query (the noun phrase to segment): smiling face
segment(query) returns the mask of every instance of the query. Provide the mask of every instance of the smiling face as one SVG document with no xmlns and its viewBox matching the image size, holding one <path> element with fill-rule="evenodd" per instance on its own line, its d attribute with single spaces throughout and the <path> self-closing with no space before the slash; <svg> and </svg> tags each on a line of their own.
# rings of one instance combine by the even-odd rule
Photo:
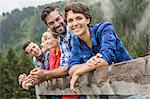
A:
<svg viewBox="0 0 150 99">
<path fill-rule="evenodd" d="M 49 39 L 50 39 L 51 35 L 51 33 L 49 32 L 45 32 L 42 34 L 41 41 L 42 43 Z"/>
<path fill-rule="evenodd" d="M 69 29 L 74 35 L 81 36 L 88 31 L 89 28 L 88 27 L 89 22 L 90 24 L 90 19 L 85 17 L 83 14 L 79 13 L 75 13 L 71 10 L 67 12 L 66 17 L 67 21 L 67 25 Z"/>
<path fill-rule="evenodd" d="M 41 50 L 38 45 L 32 42 L 30 43 L 29 44 L 25 49 L 26 52 L 32 56 L 38 57 L 39 56 L 42 54 Z"/>
<path fill-rule="evenodd" d="M 49 33 L 49 39 L 48 39 L 43 42 L 42 41 L 42 45 L 41 43 L 42 47 L 45 51 L 49 51 L 57 47 L 58 45 L 59 47 L 58 43 L 58 39 L 57 38 L 53 38 L 55 37 L 51 34 L 53 33 Z"/>
<path fill-rule="evenodd" d="M 60 33 L 61 34 L 65 32 L 65 28 L 66 26 L 63 16 L 61 15 L 60 14 L 57 10 L 52 11 L 50 14 L 49 13 L 46 17 L 46 22 L 50 30 L 56 33 Z"/>
</svg>

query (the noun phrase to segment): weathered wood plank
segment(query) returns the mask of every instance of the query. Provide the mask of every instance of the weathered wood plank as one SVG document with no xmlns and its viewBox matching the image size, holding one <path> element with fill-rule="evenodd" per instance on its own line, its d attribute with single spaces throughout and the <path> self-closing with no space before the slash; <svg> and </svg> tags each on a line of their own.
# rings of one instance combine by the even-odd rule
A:
<svg viewBox="0 0 150 99">
<path fill-rule="evenodd" d="M 105 95 L 114 95 L 114 94 L 113 90 L 109 81 L 109 79 L 105 82 L 104 83 L 104 84 L 101 88 L 102 94 Z"/>
<path fill-rule="evenodd" d="M 78 87 L 79 91 L 80 89 L 80 95 L 86 95 L 89 94 L 87 95 L 93 94 L 93 93 L 90 86 L 89 85 L 88 74 L 85 74 L 85 75 L 81 77 L 79 86 Z"/>
<path fill-rule="evenodd" d="M 105 94 L 114 95 L 114 94 L 121 95 L 125 95 L 144 94 L 150 94 L 150 54 L 149 56 L 143 57 L 137 59 L 131 60 L 133 61 L 124 62 L 112 65 L 99 68 L 92 72 L 84 75 L 80 78 L 79 86 L 77 88 L 78 92 L 76 93 L 79 95 L 107 95 Z M 59 78 L 50 80 L 42 83 L 43 84 L 36 85 L 36 91 L 37 95 L 72 95 L 69 88 L 70 77 L 68 75 L 67 77 Z M 110 68 L 111 66 L 111 70 Z"/>
<path fill-rule="evenodd" d="M 90 85 L 93 93 L 93 95 L 97 95 L 102 94 L 102 92 L 100 88 L 95 84 L 92 84 Z"/>
<path fill-rule="evenodd" d="M 112 87 L 116 95 L 128 95 L 143 94 L 150 94 L 150 84 L 143 84 L 145 85 L 135 83 L 131 83 L 123 81 L 113 81 L 111 84 Z"/>
<path fill-rule="evenodd" d="M 146 56 L 145 58 L 145 62 L 146 68 L 145 66 L 146 70 L 145 75 L 150 75 L 150 57 L 148 56 Z"/>
</svg>

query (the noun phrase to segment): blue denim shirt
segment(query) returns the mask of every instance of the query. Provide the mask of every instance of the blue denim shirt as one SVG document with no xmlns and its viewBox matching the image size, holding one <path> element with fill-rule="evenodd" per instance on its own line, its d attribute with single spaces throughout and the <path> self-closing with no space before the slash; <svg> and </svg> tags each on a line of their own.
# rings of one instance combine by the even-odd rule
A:
<svg viewBox="0 0 150 99">
<path fill-rule="evenodd" d="M 92 45 L 92 48 L 89 48 L 86 43 L 77 37 L 77 36 L 73 38 L 73 42 L 72 55 L 69 61 L 69 67 L 70 69 L 73 65 L 78 64 L 84 63 L 88 60 L 93 56 L 94 56 L 98 53 L 102 54 L 103 57 L 102 58 L 110 64 L 115 63 L 121 62 L 124 61 L 131 60 L 132 58 L 128 53 L 121 41 L 116 34 L 115 31 L 114 27 L 108 22 L 103 22 L 99 24 L 91 25 L 89 27 L 90 33 Z"/>
</svg>

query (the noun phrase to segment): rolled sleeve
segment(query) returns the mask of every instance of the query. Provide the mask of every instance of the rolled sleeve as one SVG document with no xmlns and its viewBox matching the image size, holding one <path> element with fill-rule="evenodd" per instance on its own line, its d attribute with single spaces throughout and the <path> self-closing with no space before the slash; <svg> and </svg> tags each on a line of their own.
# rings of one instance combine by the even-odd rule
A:
<svg viewBox="0 0 150 99">
<path fill-rule="evenodd" d="M 103 55 L 103 59 L 109 63 L 110 64 L 112 64 L 115 60 L 116 45 L 116 38 L 115 33 L 113 29 L 112 25 L 110 25 L 106 27 L 105 28 L 102 32 L 101 47 L 100 51 L 98 52 Z"/>
</svg>

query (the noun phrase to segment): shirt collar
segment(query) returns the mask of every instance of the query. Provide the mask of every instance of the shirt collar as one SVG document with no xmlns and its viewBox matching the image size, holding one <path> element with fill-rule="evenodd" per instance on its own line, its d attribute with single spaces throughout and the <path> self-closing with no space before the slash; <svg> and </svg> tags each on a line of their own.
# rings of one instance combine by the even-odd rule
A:
<svg viewBox="0 0 150 99">
<path fill-rule="evenodd" d="M 94 30 L 93 26 L 90 26 L 89 29 L 90 31 L 90 35 L 92 43 L 92 47 L 97 46 L 96 35 L 96 34 Z M 83 43 L 83 41 L 76 36 L 77 40 L 77 42 L 81 47 Z"/>
<path fill-rule="evenodd" d="M 96 35 L 94 28 L 95 27 L 91 25 L 89 28 L 90 28 L 90 34 L 92 43 L 92 47 L 95 46 L 97 46 Z"/>
<path fill-rule="evenodd" d="M 64 37 L 60 36 L 60 40 L 63 41 L 63 40 L 68 41 L 71 39 L 71 35 L 72 35 L 69 31 L 68 27 L 66 27 L 66 33 Z"/>
</svg>

